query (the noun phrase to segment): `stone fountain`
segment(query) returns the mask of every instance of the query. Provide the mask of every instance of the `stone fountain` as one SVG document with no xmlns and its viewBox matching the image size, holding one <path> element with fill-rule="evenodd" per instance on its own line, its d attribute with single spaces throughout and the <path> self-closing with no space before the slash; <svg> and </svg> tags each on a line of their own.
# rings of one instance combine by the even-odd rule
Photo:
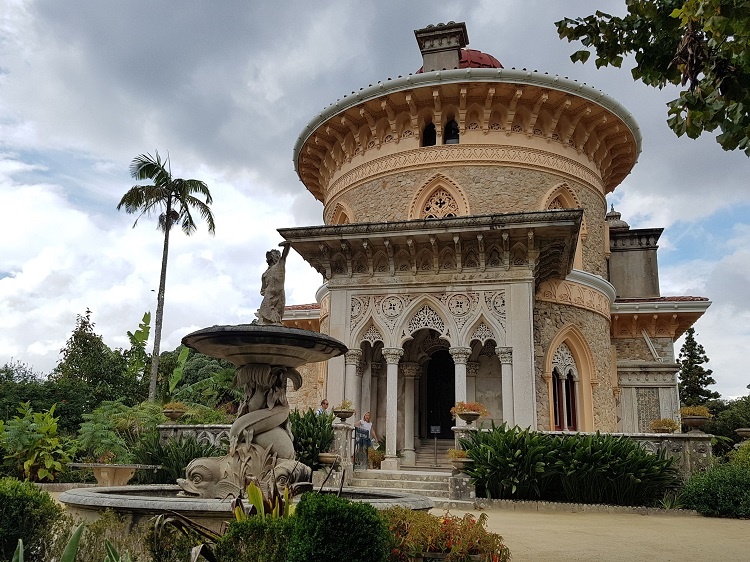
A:
<svg viewBox="0 0 750 562">
<path fill-rule="evenodd" d="M 229 450 L 225 456 L 194 459 L 186 468 L 186 478 L 178 480 L 178 486 L 131 486 L 76 489 L 64 492 L 59 498 L 72 514 L 94 520 L 103 509 L 113 509 L 135 522 L 165 511 L 177 511 L 217 530 L 232 514 L 229 499 L 242 496 L 249 481 L 254 480 L 268 487 L 275 481 L 279 488 L 288 487 L 295 493 L 312 488 L 312 470 L 296 460 L 288 414 L 289 408 L 286 396 L 287 381 L 291 381 L 295 390 L 301 386 L 302 378 L 297 368 L 307 363 L 324 361 L 345 353 L 348 349 L 343 343 L 324 334 L 283 326 L 285 261 L 289 251 L 289 243 L 283 242 L 283 252 L 274 249 L 266 253 L 268 267 L 262 278 L 261 293 L 264 297 L 253 324 L 210 327 L 193 332 L 182 339 L 183 344 L 205 355 L 229 361 L 237 367 L 235 384 L 244 390 L 244 398 L 230 432 Z M 433 503 L 427 498 L 348 489 L 347 496 L 383 507 L 405 505 L 415 509 L 430 509 Z"/>
</svg>

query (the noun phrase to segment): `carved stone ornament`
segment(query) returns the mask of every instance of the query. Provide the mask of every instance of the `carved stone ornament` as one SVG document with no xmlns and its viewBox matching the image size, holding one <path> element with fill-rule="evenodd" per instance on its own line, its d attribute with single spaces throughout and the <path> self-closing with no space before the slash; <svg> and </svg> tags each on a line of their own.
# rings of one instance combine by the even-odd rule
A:
<svg viewBox="0 0 750 562">
<path fill-rule="evenodd" d="M 382 354 L 388 364 L 398 364 L 400 360 L 404 353 L 403 349 L 397 348 L 385 348 L 382 350 Z"/>
<path fill-rule="evenodd" d="M 453 359 L 454 363 L 459 364 L 465 364 L 470 356 L 472 351 L 470 348 L 456 347 L 452 347 L 448 349 L 450 354 Z"/>
<path fill-rule="evenodd" d="M 500 360 L 501 364 L 512 364 L 512 347 L 497 347 L 495 350 L 496 354 Z"/>
<path fill-rule="evenodd" d="M 497 339 L 495 335 L 492 331 L 484 322 L 480 322 L 473 331 L 468 339 L 469 341 L 478 340 L 484 345 L 485 342 L 491 339 L 497 341 Z"/>
<path fill-rule="evenodd" d="M 442 319 L 429 305 L 424 304 L 412 318 L 408 325 L 408 330 L 411 335 L 420 329 L 427 328 L 434 330 L 440 333 L 445 333 L 445 324 Z"/>
<path fill-rule="evenodd" d="M 357 365 L 361 361 L 363 353 L 361 349 L 351 349 L 345 353 L 345 364 L 347 365 L 352 364 Z"/>
<path fill-rule="evenodd" d="M 579 379 L 578 373 L 574 358 L 569 348 L 565 343 L 561 343 L 553 357 L 552 368 L 557 370 L 561 378 L 566 378 L 569 374 L 574 380 L 578 381 Z"/>
<path fill-rule="evenodd" d="M 371 324 L 362 337 L 362 341 L 367 341 L 374 345 L 377 341 L 384 342 L 384 338 L 380 332 L 373 323 Z"/>
<path fill-rule="evenodd" d="M 488 292 L 484 294 L 485 302 L 487 307 L 491 313 L 499 322 L 502 327 L 505 328 L 506 316 L 506 308 L 505 291 L 498 291 L 496 292 Z"/>
</svg>

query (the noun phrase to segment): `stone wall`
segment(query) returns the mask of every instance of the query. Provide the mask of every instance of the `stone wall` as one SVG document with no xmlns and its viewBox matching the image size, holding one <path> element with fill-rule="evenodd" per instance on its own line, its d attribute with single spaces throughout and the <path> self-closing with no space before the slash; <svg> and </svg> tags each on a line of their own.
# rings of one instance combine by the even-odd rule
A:
<svg viewBox="0 0 750 562">
<path fill-rule="evenodd" d="M 642 336 L 637 338 L 613 338 L 612 342 L 615 347 L 618 359 L 623 360 L 653 361 L 655 360 L 646 342 Z M 671 338 L 656 338 L 652 337 L 651 341 L 657 353 L 663 362 L 670 363 L 674 362 L 674 345 Z"/>
<path fill-rule="evenodd" d="M 370 181 L 366 181 L 334 198 L 327 206 L 335 206 L 340 203 L 352 212 L 351 222 L 377 222 L 408 219 L 411 206 L 420 189 L 438 173 L 460 188 L 464 194 L 469 214 L 476 215 L 542 210 L 547 194 L 564 182 L 575 195 L 585 212 L 586 238 L 583 242 L 583 269 L 602 276 L 606 276 L 606 263 L 604 257 L 604 215 L 606 211 L 606 204 L 601 194 L 585 184 L 547 172 L 506 166 L 450 165 L 393 173 Z"/>
<path fill-rule="evenodd" d="M 592 381 L 596 380 L 597 384 L 590 385 L 588 390 L 581 385 L 581 392 L 590 391 L 593 409 L 593 429 L 605 432 L 616 431 L 617 427 L 616 407 L 610 375 L 612 371 L 608 320 L 600 314 L 574 307 L 536 300 L 534 312 L 534 342 L 537 425 L 540 430 L 550 429 L 548 385 L 543 375 L 546 353 L 555 351 L 549 349 L 553 338 L 565 327 L 569 325 L 576 326 L 585 339 L 594 362 L 593 369 L 589 376 Z M 577 364 L 580 374 L 586 365 Z"/>
<path fill-rule="evenodd" d="M 299 390 L 294 391 L 291 382 L 288 382 L 287 393 L 287 398 L 290 409 L 297 409 L 305 411 L 309 408 L 317 408 L 324 397 L 325 387 L 325 378 L 327 370 L 327 362 L 319 362 L 307 364 L 297 368 L 302 376 L 303 383 Z"/>
</svg>

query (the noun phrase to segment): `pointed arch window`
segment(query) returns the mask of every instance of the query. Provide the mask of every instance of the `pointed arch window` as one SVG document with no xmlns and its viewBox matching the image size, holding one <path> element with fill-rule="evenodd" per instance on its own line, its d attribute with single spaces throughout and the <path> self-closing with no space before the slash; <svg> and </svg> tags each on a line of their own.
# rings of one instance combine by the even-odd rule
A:
<svg viewBox="0 0 750 562">
<path fill-rule="evenodd" d="M 563 342 L 556 351 L 553 359 L 552 370 L 552 397 L 554 417 L 554 429 L 562 431 L 578 431 L 578 383 L 579 377 L 574 358 L 567 345 Z"/>
<path fill-rule="evenodd" d="M 459 211 L 457 202 L 449 192 L 443 188 L 437 188 L 423 206 L 422 211 L 422 218 L 426 218 L 430 219 L 437 218 L 457 217 Z"/>
<path fill-rule="evenodd" d="M 422 134 L 422 145 L 423 147 L 436 145 L 436 129 L 434 123 L 428 123 L 424 128 Z"/>
<path fill-rule="evenodd" d="M 458 125 L 454 119 L 450 119 L 445 125 L 443 144 L 459 144 L 459 129 Z"/>
</svg>

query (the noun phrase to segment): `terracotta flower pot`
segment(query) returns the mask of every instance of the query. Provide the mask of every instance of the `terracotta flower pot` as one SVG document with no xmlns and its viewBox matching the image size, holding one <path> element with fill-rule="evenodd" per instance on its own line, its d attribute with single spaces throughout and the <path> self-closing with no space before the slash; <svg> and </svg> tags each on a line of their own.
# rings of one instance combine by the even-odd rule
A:
<svg viewBox="0 0 750 562">
<path fill-rule="evenodd" d="M 480 412 L 463 412 L 456 414 L 459 418 L 466 422 L 467 425 L 470 425 L 480 417 Z"/>
<path fill-rule="evenodd" d="M 705 426 L 708 422 L 710 418 L 703 416 L 690 416 L 682 415 L 682 423 L 691 428 L 690 433 L 694 432 L 698 433 L 702 433 L 701 428 Z"/>
</svg>

